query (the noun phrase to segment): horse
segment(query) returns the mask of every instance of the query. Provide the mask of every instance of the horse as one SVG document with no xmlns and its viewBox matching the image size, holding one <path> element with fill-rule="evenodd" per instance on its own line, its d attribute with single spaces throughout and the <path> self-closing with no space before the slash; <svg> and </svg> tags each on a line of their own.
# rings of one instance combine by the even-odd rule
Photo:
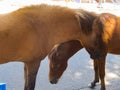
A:
<svg viewBox="0 0 120 90">
<path fill-rule="evenodd" d="M 38 70 L 40 66 L 40 62 L 46 57 L 53 47 L 54 45 L 72 40 L 80 40 L 80 33 L 81 27 L 80 29 L 80 24 L 79 20 L 80 14 L 76 13 L 76 11 L 72 9 L 66 7 L 54 6 L 42 4 L 43 5 L 36 5 L 28 6 L 24 7 L 12 12 L 5 14 L 1 14 L 0 17 L 0 64 L 6 63 L 14 61 L 24 62 L 24 71 L 25 83 L 24 90 L 34 90 L 35 86 L 36 78 Z M 82 19 L 82 14 L 81 17 Z"/>
<path fill-rule="evenodd" d="M 95 39 L 94 45 L 96 45 L 96 50 L 98 50 L 102 49 L 102 54 L 100 58 L 96 59 L 93 60 L 94 64 L 94 72 L 95 70 L 94 76 L 95 74 L 94 79 L 90 86 L 92 88 L 94 88 L 97 82 L 99 82 L 99 77 L 101 81 L 101 89 L 99 90 L 106 90 L 104 78 L 105 76 L 105 61 L 107 53 L 118 54 L 120 54 L 120 44 L 118 43 L 120 40 L 119 36 L 120 36 L 119 28 L 120 28 L 119 24 L 120 22 L 120 17 L 118 17 L 112 14 L 106 13 L 102 13 L 104 14 L 101 14 L 97 17 L 96 18 L 93 23 L 93 32 L 95 32 L 96 36 L 96 41 Z M 54 48 L 48 56 L 49 56 L 50 63 L 49 78 L 51 83 L 56 84 L 63 73 L 67 66 L 67 62 L 70 57 L 72 56 L 78 51 L 83 48 L 82 44 L 77 41 L 70 41 L 72 42 L 68 42 L 61 44 Z M 90 49 L 86 48 L 86 49 L 90 55 L 92 57 L 95 53 L 93 49 Z M 82 45 L 77 46 L 76 47 L 77 43 Z M 66 47 L 67 45 L 67 49 Z M 100 47 L 101 46 L 103 47 Z"/>
<path fill-rule="evenodd" d="M 101 50 L 99 49 L 102 49 L 101 52 L 100 51 L 101 54 L 99 58 L 99 60 L 95 60 L 96 64 L 96 80 L 98 80 L 100 76 L 101 80 L 101 90 L 105 90 L 106 89 L 105 87 L 105 83 L 104 79 L 105 75 L 105 65 L 106 59 L 105 61 L 107 53 L 116 54 L 120 54 L 120 42 L 119 44 L 120 38 L 119 39 L 120 35 L 120 17 L 117 16 L 109 13 L 104 13 L 100 15 L 94 20 L 93 25 L 93 32 L 96 32 L 96 38 L 95 42 L 97 46 L 98 44 L 98 46 L 94 48 L 96 48 L 95 51 L 98 52 Z M 94 51 L 90 50 L 89 49 L 89 53 L 90 55 L 94 54 Z M 98 78 L 98 74 L 99 72 L 99 76 Z"/>
<path fill-rule="evenodd" d="M 50 59 L 49 70 L 49 80 L 51 84 L 57 84 L 57 83 L 62 75 L 66 69 L 68 65 L 67 63 L 70 57 L 71 57 L 77 52 L 83 48 L 84 48 L 81 43 L 77 40 L 72 40 L 67 42 L 66 42 L 56 45 L 51 51 L 48 55 L 49 61 Z M 100 73 L 97 73 L 96 69 L 98 69 L 97 66 L 98 68 L 96 60 L 93 60 L 94 66 L 94 70 L 95 74 L 94 79 L 89 86 L 90 88 L 94 88 L 97 82 L 98 84 L 99 80 L 98 74 Z"/>
</svg>

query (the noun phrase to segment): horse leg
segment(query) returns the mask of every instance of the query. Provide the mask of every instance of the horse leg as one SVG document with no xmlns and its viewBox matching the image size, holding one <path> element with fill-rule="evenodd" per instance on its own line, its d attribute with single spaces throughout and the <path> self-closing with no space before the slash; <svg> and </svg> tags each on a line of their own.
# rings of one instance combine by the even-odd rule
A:
<svg viewBox="0 0 120 90">
<path fill-rule="evenodd" d="M 105 85 L 105 80 L 104 82 L 105 74 L 105 57 L 103 58 L 100 60 L 99 60 L 98 64 L 99 70 L 99 74 L 101 82 L 101 89 L 99 90 L 106 90 Z"/>
<path fill-rule="evenodd" d="M 36 78 L 38 70 L 40 65 L 40 61 L 34 61 L 36 60 L 29 62 L 27 62 L 25 63 L 24 70 L 25 84 L 24 90 L 34 90 L 35 86 Z"/>
<path fill-rule="evenodd" d="M 94 79 L 92 83 L 91 81 L 90 88 L 94 88 L 97 82 L 99 82 L 99 75 L 98 64 L 98 60 L 93 60 L 94 64 L 93 63 L 94 67 L 94 73 L 95 71 L 94 75 Z"/>
</svg>

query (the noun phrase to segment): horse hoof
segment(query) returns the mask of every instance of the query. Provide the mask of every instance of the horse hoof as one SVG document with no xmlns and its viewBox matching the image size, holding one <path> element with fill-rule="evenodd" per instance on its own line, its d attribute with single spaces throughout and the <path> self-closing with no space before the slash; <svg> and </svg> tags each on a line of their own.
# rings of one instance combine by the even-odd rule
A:
<svg viewBox="0 0 120 90">
<path fill-rule="evenodd" d="M 93 89 L 93 88 L 97 85 L 93 82 L 89 84 L 88 87 Z"/>
</svg>

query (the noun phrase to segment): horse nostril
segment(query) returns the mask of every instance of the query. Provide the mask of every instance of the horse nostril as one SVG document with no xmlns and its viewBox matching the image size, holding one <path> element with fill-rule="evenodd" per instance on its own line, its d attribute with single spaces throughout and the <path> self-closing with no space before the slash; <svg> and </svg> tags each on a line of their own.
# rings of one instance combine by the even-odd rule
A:
<svg viewBox="0 0 120 90">
<path fill-rule="evenodd" d="M 50 81 L 51 84 L 54 84 L 53 81 Z"/>
<path fill-rule="evenodd" d="M 53 79 L 55 80 L 50 80 L 51 85 L 52 84 L 56 84 L 58 80 Z"/>
</svg>

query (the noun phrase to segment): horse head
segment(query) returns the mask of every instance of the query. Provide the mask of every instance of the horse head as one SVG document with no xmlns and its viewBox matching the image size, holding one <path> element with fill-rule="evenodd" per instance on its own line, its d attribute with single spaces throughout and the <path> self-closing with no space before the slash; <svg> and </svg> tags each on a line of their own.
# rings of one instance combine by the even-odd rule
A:
<svg viewBox="0 0 120 90">
<path fill-rule="evenodd" d="M 49 79 L 51 84 L 56 84 L 63 73 L 67 67 L 67 63 L 66 56 L 65 57 L 63 53 L 62 55 L 62 51 L 61 53 L 62 49 L 59 49 L 57 46 L 56 48 L 52 50 L 48 56 L 50 61 L 49 69 L 50 67 L 49 75 Z"/>
<path fill-rule="evenodd" d="M 62 76 L 63 73 L 66 69 L 68 64 L 67 63 L 68 59 L 72 56 L 78 51 L 83 48 L 80 42 L 76 40 L 72 40 L 67 42 L 66 42 L 55 46 L 49 54 L 48 57 L 50 61 L 50 66 L 49 64 L 50 69 L 49 74 L 49 79 L 52 84 L 56 84 L 61 76 Z"/>
</svg>

